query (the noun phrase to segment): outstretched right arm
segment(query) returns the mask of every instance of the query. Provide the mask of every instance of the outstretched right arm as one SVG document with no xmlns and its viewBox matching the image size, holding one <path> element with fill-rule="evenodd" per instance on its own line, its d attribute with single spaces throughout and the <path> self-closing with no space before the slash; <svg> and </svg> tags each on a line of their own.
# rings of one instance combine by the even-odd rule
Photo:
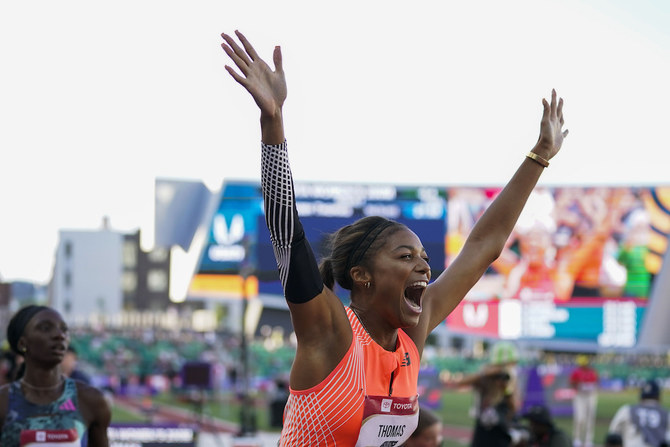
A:
<svg viewBox="0 0 670 447">
<path fill-rule="evenodd" d="M 283 143 L 285 139 L 283 125 L 282 108 L 287 95 L 287 90 L 285 76 L 283 70 L 281 52 L 279 46 L 275 47 L 273 54 L 273 60 L 275 67 L 275 72 L 261 59 L 248 41 L 240 32 L 236 31 L 237 36 L 245 48 L 243 50 L 232 37 L 224 33 L 222 36 L 225 41 L 221 45 L 226 53 L 240 70 L 241 74 L 237 73 L 230 65 L 225 67 L 232 77 L 249 92 L 260 109 L 261 117 L 262 141 L 266 144 L 274 145 Z"/>
<path fill-rule="evenodd" d="M 266 222 L 269 229 L 280 276 L 291 314 L 294 328 L 299 343 L 291 375 L 291 388 L 304 389 L 316 385 L 332 371 L 347 350 L 352 338 L 351 329 L 341 303 L 331 290 L 324 286 L 315 257 L 305 235 L 297 213 L 292 176 L 289 164 L 283 127 L 282 109 L 287 93 L 280 48 L 275 46 L 273 57 L 275 72 L 261 59 L 246 38 L 241 33 L 235 32 L 244 48 L 237 45 L 230 35 L 222 34 L 224 40 L 223 49 L 238 67 L 240 74 L 231 67 L 226 66 L 226 71 L 252 95 L 261 112 L 262 150 L 262 173 L 261 184 L 264 201 Z"/>
</svg>

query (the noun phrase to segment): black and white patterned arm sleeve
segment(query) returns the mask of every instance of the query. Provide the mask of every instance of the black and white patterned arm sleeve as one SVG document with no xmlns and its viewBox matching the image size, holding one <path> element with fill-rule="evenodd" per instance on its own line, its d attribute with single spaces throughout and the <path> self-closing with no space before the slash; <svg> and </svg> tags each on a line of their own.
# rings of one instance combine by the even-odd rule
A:
<svg viewBox="0 0 670 447">
<path fill-rule="evenodd" d="M 323 284 L 315 257 L 306 237 L 297 213 L 292 175 L 289 164 L 286 141 L 279 145 L 270 145 L 262 144 L 261 174 L 261 185 L 264 201 L 265 217 L 278 267 L 279 274 L 287 301 L 294 303 L 304 303 L 318 295 L 323 289 Z"/>
</svg>

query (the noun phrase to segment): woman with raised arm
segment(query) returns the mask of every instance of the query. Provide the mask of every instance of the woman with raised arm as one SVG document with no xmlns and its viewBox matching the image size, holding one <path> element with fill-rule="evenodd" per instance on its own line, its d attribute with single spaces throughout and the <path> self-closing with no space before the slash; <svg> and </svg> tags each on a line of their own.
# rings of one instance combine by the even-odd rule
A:
<svg viewBox="0 0 670 447">
<path fill-rule="evenodd" d="M 331 254 L 318 265 L 298 218 L 283 126 L 282 108 L 287 94 L 280 47 L 275 47 L 273 55 L 274 70 L 263 61 L 245 36 L 236 31 L 240 44 L 230 35 L 223 34 L 222 47 L 237 68 L 225 66 L 230 75 L 250 93 L 260 110 L 262 143 L 261 182 L 266 218 L 286 299 L 290 310 L 297 341 L 297 350 L 290 376 L 290 396 L 285 409 L 280 446 L 389 446 L 404 443 L 417 426 L 418 408 L 417 383 L 421 355 L 427 336 L 456 306 L 500 253 L 528 197 L 549 161 L 559 150 L 567 131 L 563 131 L 562 100 L 558 100 L 553 90 L 550 104 L 545 99 L 539 139 L 509 182 L 476 224 L 456 260 L 432 284 L 428 257 L 417 235 L 404 225 L 381 217 L 365 217 L 338 230 L 331 238 Z M 350 292 L 351 305 L 345 308 L 333 291 L 335 281 Z"/>
</svg>

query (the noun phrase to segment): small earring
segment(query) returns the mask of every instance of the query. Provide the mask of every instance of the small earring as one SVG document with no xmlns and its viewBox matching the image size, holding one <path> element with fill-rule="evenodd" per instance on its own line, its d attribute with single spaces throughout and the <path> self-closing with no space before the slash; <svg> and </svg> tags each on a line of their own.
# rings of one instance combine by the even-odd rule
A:
<svg viewBox="0 0 670 447">
<path fill-rule="evenodd" d="M 370 281 L 368 281 L 367 283 L 366 281 L 365 287 L 369 289 L 371 285 Z"/>
<path fill-rule="evenodd" d="M 20 350 L 22 353 L 26 353 L 27 351 L 27 347 L 21 347 Z"/>
</svg>

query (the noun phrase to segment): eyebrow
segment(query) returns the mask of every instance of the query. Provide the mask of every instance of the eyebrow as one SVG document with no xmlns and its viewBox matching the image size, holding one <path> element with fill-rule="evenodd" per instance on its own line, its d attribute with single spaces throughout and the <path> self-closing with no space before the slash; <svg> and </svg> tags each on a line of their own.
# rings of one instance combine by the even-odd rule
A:
<svg viewBox="0 0 670 447">
<path fill-rule="evenodd" d="M 35 327 L 36 327 L 43 324 L 49 324 L 57 326 L 63 326 L 61 325 L 67 326 L 66 322 L 62 320 L 55 320 L 48 318 L 44 318 L 39 320 L 38 320 L 34 323 Z"/>
<path fill-rule="evenodd" d="M 396 247 L 391 251 L 397 251 L 403 249 L 407 249 L 411 251 L 413 251 L 417 248 L 416 247 L 409 245 L 401 245 Z M 420 252 L 426 252 L 425 247 L 421 246 L 419 249 Z"/>
</svg>

